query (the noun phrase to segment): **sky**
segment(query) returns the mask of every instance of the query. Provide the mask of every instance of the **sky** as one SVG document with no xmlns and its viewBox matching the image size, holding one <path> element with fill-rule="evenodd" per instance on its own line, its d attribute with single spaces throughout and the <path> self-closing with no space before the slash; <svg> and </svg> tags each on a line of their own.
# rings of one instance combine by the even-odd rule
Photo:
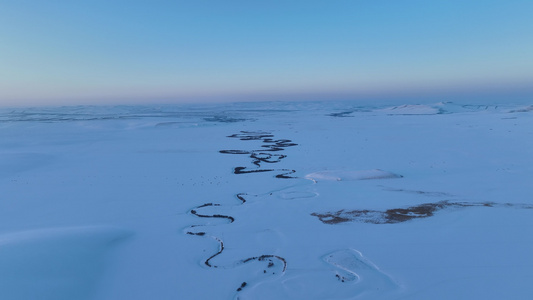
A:
<svg viewBox="0 0 533 300">
<path fill-rule="evenodd" d="M 168 102 L 283 100 L 324 100 L 406 95 L 473 94 L 486 92 L 533 94 L 533 0 L 425 0 L 348 0 L 223 1 L 93 0 L 80 1 L 60 0 L 0 0 L 0 105 L 145 103 Z"/>
</svg>

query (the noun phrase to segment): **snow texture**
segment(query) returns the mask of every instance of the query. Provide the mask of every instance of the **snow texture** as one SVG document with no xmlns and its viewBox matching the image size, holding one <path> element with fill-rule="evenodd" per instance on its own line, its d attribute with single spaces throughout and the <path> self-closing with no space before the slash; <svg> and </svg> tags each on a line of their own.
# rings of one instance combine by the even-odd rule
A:
<svg viewBox="0 0 533 300">
<path fill-rule="evenodd" d="M 257 299 L 527 299 L 532 295 L 533 241 L 533 155 L 533 105 L 529 103 L 451 103 L 268 102 L 169 106 L 88 106 L 0 109 L 0 299 Z"/>
</svg>

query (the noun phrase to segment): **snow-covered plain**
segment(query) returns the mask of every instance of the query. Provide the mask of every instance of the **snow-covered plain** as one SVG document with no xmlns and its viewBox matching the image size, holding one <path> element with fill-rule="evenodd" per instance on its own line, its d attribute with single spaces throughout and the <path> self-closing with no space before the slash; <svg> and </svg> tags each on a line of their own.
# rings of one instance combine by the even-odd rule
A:
<svg viewBox="0 0 533 300">
<path fill-rule="evenodd" d="M 411 103 L 391 104 L 367 104 L 344 102 L 269 102 L 208 105 L 22 108 L 0 110 L 0 299 L 389 299 L 529 299 L 533 293 L 533 110 L 530 104 Z"/>
</svg>

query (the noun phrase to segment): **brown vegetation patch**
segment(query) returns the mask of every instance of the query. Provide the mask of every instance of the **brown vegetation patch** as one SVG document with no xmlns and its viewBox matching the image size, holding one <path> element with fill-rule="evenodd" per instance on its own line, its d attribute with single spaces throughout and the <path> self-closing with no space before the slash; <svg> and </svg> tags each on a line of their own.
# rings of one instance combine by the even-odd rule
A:
<svg viewBox="0 0 533 300">
<path fill-rule="evenodd" d="M 337 224 L 347 222 L 358 222 L 376 224 L 392 224 L 404 222 L 412 220 L 430 217 L 440 210 L 452 208 L 481 207 L 493 207 L 497 206 L 508 207 L 516 207 L 530 210 L 533 206 L 529 205 L 507 203 L 499 204 L 491 202 L 477 202 L 473 203 L 465 202 L 457 202 L 441 201 L 434 203 L 426 203 L 405 208 L 396 208 L 383 211 L 373 210 L 354 210 L 348 211 L 344 210 L 340 210 L 336 212 L 316 213 L 310 215 L 318 217 L 320 221 L 326 224 Z"/>
</svg>

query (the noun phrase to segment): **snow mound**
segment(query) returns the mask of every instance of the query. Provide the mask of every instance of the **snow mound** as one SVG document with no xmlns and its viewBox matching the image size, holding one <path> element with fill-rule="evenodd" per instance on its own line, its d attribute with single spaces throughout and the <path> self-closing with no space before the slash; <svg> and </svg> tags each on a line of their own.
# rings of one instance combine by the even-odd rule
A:
<svg viewBox="0 0 533 300">
<path fill-rule="evenodd" d="M 402 178 L 403 176 L 386 171 L 378 169 L 373 169 L 371 170 L 347 171 L 338 171 L 333 170 L 329 171 L 322 171 L 311 173 L 306 175 L 305 178 L 310 179 L 314 181 L 346 181 L 361 180 L 382 179 Z"/>
<path fill-rule="evenodd" d="M 130 233 L 120 229 L 96 227 L 77 227 L 75 228 L 65 228 L 45 229 L 13 233 L 0 235 L 0 299 L 92 299 L 101 276 L 105 270 L 105 255 L 116 242 L 127 237 Z"/>
<path fill-rule="evenodd" d="M 528 106 L 512 110 L 509 111 L 509 113 L 520 113 L 529 112 L 533 111 L 533 105 L 529 105 L 531 106 Z"/>
<path fill-rule="evenodd" d="M 377 110 L 378 112 L 382 112 L 391 115 L 432 115 L 441 113 L 441 109 L 427 105 L 402 105 L 400 106 L 395 106 Z"/>
</svg>

